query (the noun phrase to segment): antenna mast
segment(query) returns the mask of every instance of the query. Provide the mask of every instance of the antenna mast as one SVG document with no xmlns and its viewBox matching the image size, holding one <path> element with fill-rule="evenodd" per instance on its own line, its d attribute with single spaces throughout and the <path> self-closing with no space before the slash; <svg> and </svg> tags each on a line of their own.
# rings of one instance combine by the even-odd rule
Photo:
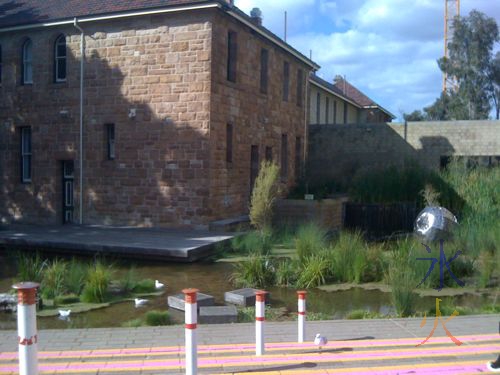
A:
<svg viewBox="0 0 500 375">
<path fill-rule="evenodd" d="M 455 18 L 460 16 L 460 0 L 444 0 L 445 4 L 444 27 L 444 57 L 450 58 L 449 57 L 448 43 L 452 41 L 454 29 L 453 28 L 453 22 Z M 447 73 L 443 73 L 443 81 L 442 88 L 444 93 L 448 90 L 455 89 L 456 85 L 455 80 L 451 77 L 447 77 Z"/>
</svg>

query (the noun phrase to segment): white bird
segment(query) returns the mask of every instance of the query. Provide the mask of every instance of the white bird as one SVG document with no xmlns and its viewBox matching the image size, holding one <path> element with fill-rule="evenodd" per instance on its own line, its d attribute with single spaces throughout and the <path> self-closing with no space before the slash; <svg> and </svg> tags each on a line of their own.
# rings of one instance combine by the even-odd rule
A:
<svg viewBox="0 0 500 375">
<path fill-rule="evenodd" d="M 324 346 L 326 345 L 328 341 L 326 337 L 322 336 L 318 333 L 317 333 L 314 340 L 314 344 L 318 346 L 321 351 L 322 346 Z"/>
<path fill-rule="evenodd" d="M 71 312 L 71 310 L 58 310 L 59 312 L 59 316 L 63 318 L 65 318 L 69 317 L 69 316 Z"/>
<path fill-rule="evenodd" d="M 155 288 L 158 289 L 162 289 L 165 285 L 158 280 L 155 280 Z"/>
<path fill-rule="evenodd" d="M 148 303 L 148 300 L 147 299 L 143 299 L 135 298 L 135 305 L 136 307 L 141 306 L 142 306 Z"/>
</svg>

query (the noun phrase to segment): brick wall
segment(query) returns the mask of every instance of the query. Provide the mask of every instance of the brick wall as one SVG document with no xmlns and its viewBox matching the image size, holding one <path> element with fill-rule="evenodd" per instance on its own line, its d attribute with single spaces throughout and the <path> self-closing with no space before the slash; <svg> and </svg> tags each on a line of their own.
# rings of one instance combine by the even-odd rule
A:
<svg viewBox="0 0 500 375">
<path fill-rule="evenodd" d="M 198 12 L 186 12 L 177 14 L 140 17 L 84 25 L 86 36 L 84 123 L 84 222 L 91 223 L 140 225 L 194 225 L 206 222 L 213 216 L 208 208 L 208 193 L 211 30 L 210 14 Z M 3 54 L 3 78 L 0 105 L 0 146 L 2 150 L 2 174 L 0 214 L 3 221 L 16 221 L 39 223 L 60 223 L 62 204 L 61 160 L 73 160 L 78 168 L 80 35 L 74 27 L 64 27 L 0 34 Z M 19 173 L 19 136 L 17 128 L 31 125 L 33 144 L 33 183 L 21 185 Z M 67 36 L 68 56 L 67 82 L 55 84 L 52 79 L 53 40 L 62 32 Z M 20 86 L 20 59 L 22 42 L 29 37 L 33 42 L 33 85 Z M 115 124 L 116 144 L 116 159 L 107 161 L 105 126 L 108 122 Z M 76 217 L 78 217 L 79 172 L 77 167 L 75 178 Z M 136 110 L 136 118 L 128 118 L 131 108 Z M 68 111 L 63 117 L 60 111 Z"/>
<path fill-rule="evenodd" d="M 293 185 L 295 178 L 295 145 L 296 137 L 301 137 L 303 158 L 305 147 L 305 120 L 308 68 L 298 60 L 227 16 L 218 13 L 214 21 L 213 30 L 212 94 L 211 99 L 210 137 L 211 147 L 210 186 L 212 211 L 217 212 L 218 218 L 233 217 L 248 212 L 250 192 L 250 183 L 251 145 L 258 146 L 259 162 L 264 160 L 266 147 L 271 147 L 273 159 L 279 166 L 281 158 L 281 134 L 287 134 L 288 144 L 288 175 L 283 187 Z M 236 82 L 227 81 L 227 37 L 229 29 L 237 34 L 237 65 Z M 266 94 L 260 93 L 260 55 L 262 47 L 268 50 L 268 89 Z M 226 124 L 233 124 L 233 160 L 230 164 L 226 160 Z M 283 61 L 289 61 L 290 80 L 288 101 L 282 101 L 283 73 Z M 303 102 L 301 107 L 296 105 L 297 69 L 303 69 Z"/>
<path fill-rule="evenodd" d="M 441 156 L 500 156 L 500 121 L 451 121 L 449 122 L 409 122 L 406 127 L 402 124 L 393 123 L 357 125 L 315 126 L 309 126 L 309 148 L 307 168 L 311 183 L 320 184 L 335 180 L 348 183 L 357 170 L 364 168 L 376 168 L 391 165 L 402 165 L 411 158 L 431 168 L 439 169 Z"/>
</svg>

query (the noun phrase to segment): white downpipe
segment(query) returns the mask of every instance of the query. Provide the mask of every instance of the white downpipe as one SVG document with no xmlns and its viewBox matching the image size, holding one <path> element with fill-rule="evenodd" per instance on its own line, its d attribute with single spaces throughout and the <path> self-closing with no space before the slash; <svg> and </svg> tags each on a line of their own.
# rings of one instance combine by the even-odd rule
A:
<svg viewBox="0 0 500 375">
<path fill-rule="evenodd" d="M 79 225 L 83 224 L 83 99 L 84 77 L 85 44 L 85 35 L 84 31 L 78 24 L 77 18 L 74 18 L 74 27 L 80 31 L 81 35 L 80 51 L 81 55 L 80 66 L 80 106 L 79 113 L 80 111 L 79 122 L 79 157 L 80 161 L 79 165 L 80 175 L 79 208 Z"/>
</svg>

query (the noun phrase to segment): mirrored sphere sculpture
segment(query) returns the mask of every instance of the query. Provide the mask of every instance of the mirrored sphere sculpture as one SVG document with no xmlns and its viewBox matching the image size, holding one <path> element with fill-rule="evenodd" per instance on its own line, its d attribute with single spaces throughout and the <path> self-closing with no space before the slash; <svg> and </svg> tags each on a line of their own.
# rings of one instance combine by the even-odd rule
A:
<svg viewBox="0 0 500 375">
<path fill-rule="evenodd" d="M 434 206 L 427 206 L 418 215 L 415 221 L 414 228 L 414 233 L 423 240 L 431 242 L 436 240 L 449 238 L 453 229 L 458 223 L 456 217 L 448 210 L 446 208 Z"/>
</svg>

